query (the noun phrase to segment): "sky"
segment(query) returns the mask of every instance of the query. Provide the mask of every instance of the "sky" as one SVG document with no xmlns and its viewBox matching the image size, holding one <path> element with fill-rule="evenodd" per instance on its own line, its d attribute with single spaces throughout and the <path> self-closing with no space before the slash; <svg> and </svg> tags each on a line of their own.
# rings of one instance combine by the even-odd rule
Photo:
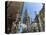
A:
<svg viewBox="0 0 46 35">
<path fill-rule="evenodd" d="M 27 9 L 30 18 L 32 18 L 32 22 L 34 19 L 36 15 L 35 15 L 35 11 L 38 14 L 41 9 L 42 9 L 42 6 L 43 6 L 42 3 L 30 3 L 30 2 L 26 2 L 24 3 L 23 13 L 25 12 L 25 9 Z M 25 15 L 23 14 L 23 15 Z M 31 20 L 31 19 L 30 20 Z"/>
</svg>

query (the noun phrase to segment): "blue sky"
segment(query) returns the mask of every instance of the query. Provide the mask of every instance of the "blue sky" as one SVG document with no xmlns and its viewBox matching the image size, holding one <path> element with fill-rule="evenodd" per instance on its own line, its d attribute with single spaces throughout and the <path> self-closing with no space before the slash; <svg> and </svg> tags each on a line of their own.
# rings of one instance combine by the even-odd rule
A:
<svg viewBox="0 0 46 35">
<path fill-rule="evenodd" d="M 42 6 L 42 3 L 34 3 L 26 2 L 24 4 L 23 12 L 24 14 L 26 8 L 27 9 L 29 15 L 31 19 L 32 17 L 32 21 L 35 17 L 35 12 L 38 13 L 39 13 L 39 12 L 42 8 L 43 4 Z"/>
</svg>

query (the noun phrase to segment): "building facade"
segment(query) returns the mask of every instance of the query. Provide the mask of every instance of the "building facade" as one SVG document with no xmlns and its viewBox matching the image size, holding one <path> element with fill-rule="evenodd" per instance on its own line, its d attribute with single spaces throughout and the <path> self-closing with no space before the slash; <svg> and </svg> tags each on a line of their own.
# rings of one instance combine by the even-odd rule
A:
<svg viewBox="0 0 46 35">
<path fill-rule="evenodd" d="M 29 18 L 27 8 L 24 13 L 23 23 L 27 25 L 26 32 L 29 32 L 30 30 L 30 16 Z"/>
<path fill-rule="evenodd" d="M 22 13 L 23 6 L 24 2 L 20 2 L 10 1 L 6 1 L 7 3 L 7 25 L 6 23 L 7 28 L 6 32 L 9 33 L 14 32 L 12 33 L 16 32 L 16 28 L 18 24 L 19 19 L 18 21 L 18 19 L 20 15 L 20 13 Z"/>
</svg>

